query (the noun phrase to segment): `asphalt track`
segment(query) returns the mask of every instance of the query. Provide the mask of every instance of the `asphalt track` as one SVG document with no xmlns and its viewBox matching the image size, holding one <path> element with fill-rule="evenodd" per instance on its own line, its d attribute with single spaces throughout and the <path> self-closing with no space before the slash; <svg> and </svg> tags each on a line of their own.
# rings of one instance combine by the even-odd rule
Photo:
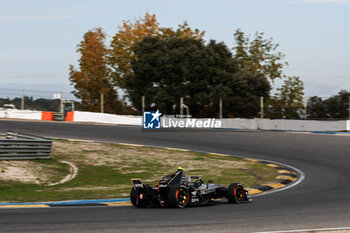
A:
<svg viewBox="0 0 350 233">
<path fill-rule="evenodd" d="M 26 209 L 0 209 L 0 232 L 250 232 L 338 227 L 350 227 L 350 137 L 344 136 L 309 134 L 301 134 L 285 132 L 212 130 L 177 130 L 142 132 L 139 127 L 40 122 L 8 121 L 0 120 L 0 132 L 11 130 L 51 137 L 58 137 L 95 140 L 109 142 L 119 142 L 182 148 L 245 156 L 253 158 L 269 160 L 279 162 L 293 166 L 303 171 L 306 176 L 302 183 L 287 190 L 253 198 L 253 203 L 237 205 L 221 204 L 203 207 L 180 209 L 139 209 L 131 207 L 74 207 Z"/>
</svg>

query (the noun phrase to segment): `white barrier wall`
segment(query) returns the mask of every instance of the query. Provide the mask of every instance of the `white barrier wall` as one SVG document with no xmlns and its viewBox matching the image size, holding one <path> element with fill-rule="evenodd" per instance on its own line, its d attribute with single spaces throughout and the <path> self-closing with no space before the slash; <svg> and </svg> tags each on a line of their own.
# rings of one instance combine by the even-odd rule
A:
<svg viewBox="0 0 350 233">
<path fill-rule="evenodd" d="M 339 131 L 350 130 L 350 120 L 328 121 L 304 120 L 295 120 L 279 119 L 275 120 L 267 119 L 249 119 L 233 118 L 231 119 L 222 119 L 222 128 L 241 129 L 264 130 L 284 130 L 307 131 Z"/>
<path fill-rule="evenodd" d="M 254 129 L 254 130 L 258 129 L 258 123 L 256 119 L 251 119 L 233 118 L 229 118 L 225 119 L 222 119 L 222 128 L 226 128 L 243 129 Z"/>
<path fill-rule="evenodd" d="M 20 119 L 37 120 L 41 120 L 42 114 L 42 112 L 40 111 L 22 110 L 14 109 L 0 109 L 0 118 L 11 118 Z"/>
<path fill-rule="evenodd" d="M 216 128 L 239 129 L 264 130 L 282 130 L 305 131 L 339 131 L 350 130 L 350 121 L 345 120 L 333 121 L 327 121 L 305 120 L 293 120 L 279 119 L 275 120 L 267 119 L 251 119 L 233 118 L 225 119 L 221 119 L 221 127 Z M 168 122 L 170 119 L 174 124 L 171 126 L 177 125 L 176 122 L 181 121 L 181 119 L 177 118 L 171 118 L 167 119 L 163 119 L 162 127 L 167 127 L 168 129 L 170 124 Z M 205 121 L 210 118 L 198 118 L 195 120 L 200 120 Z M 194 118 L 190 119 L 193 120 Z"/>
<path fill-rule="evenodd" d="M 135 125 L 141 125 L 142 117 L 140 116 L 124 115 L 120 115 L 101 113 L 88 112 L 80 111 L 74 111 L 74 121 L 77 122 L 87 122 L 108 123 L 114 124 Z"/>
<path fill-rule="evenodd" d="M 343 131 L 345 130 L 350 131 L 350 120 L 328 121 L 304 120 L 288 120 L 282 119 L 278 120 L 262 119 L 252 119 L 232 118 L 227 119 L 221 119 L 222 123 L 221 128 L 245 129 L 262 130 L 285 130 L 308 131 Z M 142 116 L 120 115 L 110 114 L 79 111 L 74 111 L 74 122 L 90 122 L 105 123 L 127 125 L 142 125 Z M 0 109 L 0 118 L 9 118 L 35 120 L 41 120 L 42 115 L 41 111 L 22 110 L 14 109 Z"/>
<path fill-rule="evenodd" d="M 277 120 L 261 119 L 257 119 L 258 125 L 258 129 L 265 130 L 285 130 L 308 131 L 342 131 L 347 129 L 347 120 L 329 121 L 304 120 Z"/>
</svg>

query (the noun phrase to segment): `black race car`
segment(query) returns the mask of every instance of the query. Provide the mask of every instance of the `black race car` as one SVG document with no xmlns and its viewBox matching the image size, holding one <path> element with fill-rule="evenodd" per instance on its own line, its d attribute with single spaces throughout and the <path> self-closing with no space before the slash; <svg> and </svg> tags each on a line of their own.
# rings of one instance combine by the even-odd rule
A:
<svg viewBox="0 0 350 233">
<path fill-rule="evenodd" d="M 148 184 L 144 184 L 140 179 L 131 179 L 133 187 L 131 190 L 130 195 L 131 203 L 137 207 L 174 207 L 183 208 L 189 206 L 205 205 L 212 203 L 212 199 L 226 198 L 229 203 L 235 203 L 250 202 L 251 198 L 248 193 L 248 191 L 244 189 L 242 185 L 238 183 L 232 183 L 227 187 L 217 184 L 213 184 L 212 180 L 207 183 L 203 182 L 200 176 L 195 176 L 185 177 L 184 170 L 179 169 L 179 170 L 172 174 L 163 177 L 156 186 L 152 187 Z"/>
</svg>

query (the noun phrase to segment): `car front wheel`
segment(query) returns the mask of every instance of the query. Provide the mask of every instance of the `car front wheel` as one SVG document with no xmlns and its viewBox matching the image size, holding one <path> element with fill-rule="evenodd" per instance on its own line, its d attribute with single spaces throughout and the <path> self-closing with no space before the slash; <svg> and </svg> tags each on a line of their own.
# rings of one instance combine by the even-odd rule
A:
<svg viewBox="0 0 350 233">
<path fill-rule="evenodd" d="M 231 203 L 235 203 L 239 204 L 240 203 L 244 200 L 245 194 L 244 190 L 242 185 L 238 183 L 233 183 L 229 185 L 228 190 L 228 197 L 227 197 L 229 202 Z"/>
</svg>

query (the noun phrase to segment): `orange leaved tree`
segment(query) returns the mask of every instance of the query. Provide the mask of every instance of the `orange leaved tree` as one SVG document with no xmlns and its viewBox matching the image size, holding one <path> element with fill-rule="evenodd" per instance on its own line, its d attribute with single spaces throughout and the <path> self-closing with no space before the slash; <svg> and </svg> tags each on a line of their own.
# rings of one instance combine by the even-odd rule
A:
<svg viewBox="0 0 350 233">
<path fill-rule="evenodd" d="M 103 94 L 103 107 L 105 112 L 112 113 L 120 113 L 123 109 L 123 103 L 118 100 L 118 95 L 111 82 L 111 71 L 108 67 L 107 62 L 107 49 L 104 43 L 105 41 L 105 35 L 101 28 L 96 28 L 85 33 L 84 38 L 78 45 L 77 52 L 81 55 L 79 61 L 79 70 L 76 69 L 70 64 L 70 79 L 71 83 L 75 88 L 74 95 L 82 100 L 82 109 L 84 110 L 96 112 L 100 111 L 101 107 L 101 94 Z"/>
</svg>

